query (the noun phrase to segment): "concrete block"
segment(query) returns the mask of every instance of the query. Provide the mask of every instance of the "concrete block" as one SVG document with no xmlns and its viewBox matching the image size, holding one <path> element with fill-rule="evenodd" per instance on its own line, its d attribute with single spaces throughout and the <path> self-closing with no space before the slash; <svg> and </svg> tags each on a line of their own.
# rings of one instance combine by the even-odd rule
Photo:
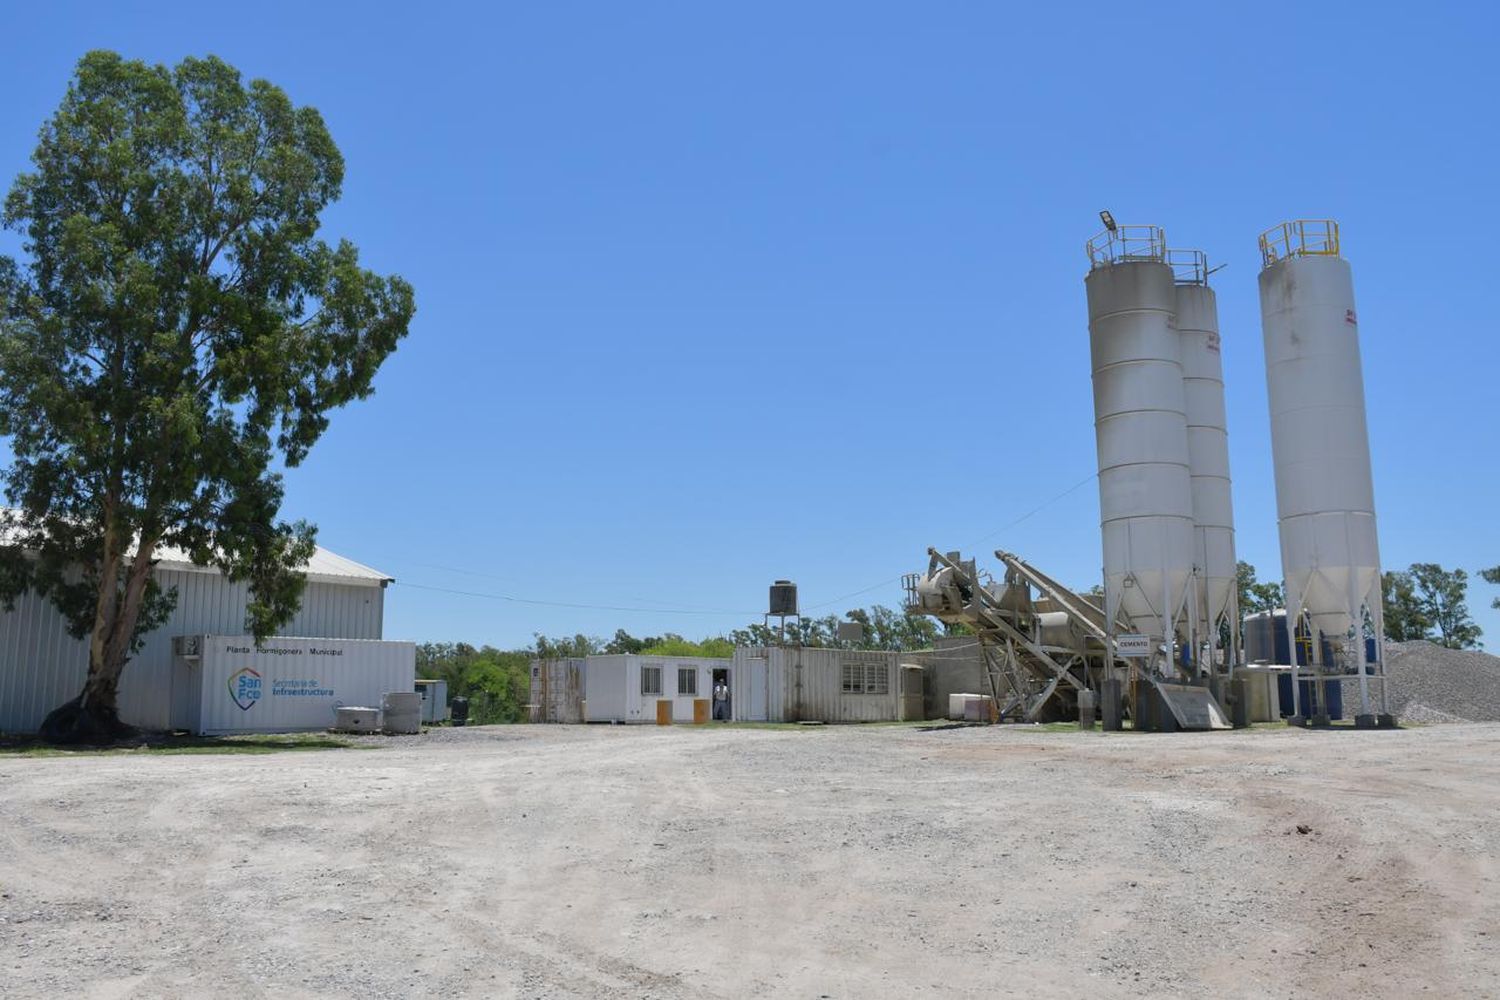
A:
<svg viewBox="0 0 1500 1000">
<path fill-rule="evenodd" d="M 365 707 L 340 707 L 335 710 L 335 730 L 342 732 L 378 732 L 380 728 L 380 709 Z"/>
<path fill-rule="evenodd" d="M 1244 677 L 1235 677 L 1228 682 L 1231 724 L 1235 729 L 1247 728 L 1251 721 L 1251 692 L 1250 685 Z"/>
<path fill-rule="evenodd" d="M 949 693 L 948 698 L 948 706 L 947 719 L 955 721 L 963 721 L 965 717 L 965 705 L 969 700 L 981 697 L 978 693 Z"/>
<path fill-rule="evenodd" d="M 1357 729 L 1372 729 L 1377 728 L 1377 721 L 1375 716 L 1371 714 L 1360 714 L 1355 717 L 1355 725 Z"/>
<path fill-rule="evenodd" d="M 421 732 L 422 714 L 422 696 L 416 692 L 386 692 L 382 699 L 382 729 L 388 734 L 417 734 Z"/>
<path fill-rule="evenodd" d="M 1085 690 L 1079 692 L 1077 697 L 1079 713 L 1079 729 L 1084 730 L 1092 730 L 1095 722 L 1096 696 L 1092 691 Z"/>
</svg>

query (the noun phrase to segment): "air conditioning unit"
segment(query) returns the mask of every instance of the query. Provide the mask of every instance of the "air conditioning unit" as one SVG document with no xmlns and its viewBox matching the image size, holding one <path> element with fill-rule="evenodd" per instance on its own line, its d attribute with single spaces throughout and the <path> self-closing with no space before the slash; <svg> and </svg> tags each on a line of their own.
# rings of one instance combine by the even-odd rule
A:
<svg viewBox="0 0 1500 1000">
<path fill-rule="evenodd" d="M 199 635 L 173 636 L 172 647 L 174 655 L 183 658 L 195 659 L 201 657 L 203 637 Z"/>
</svg>

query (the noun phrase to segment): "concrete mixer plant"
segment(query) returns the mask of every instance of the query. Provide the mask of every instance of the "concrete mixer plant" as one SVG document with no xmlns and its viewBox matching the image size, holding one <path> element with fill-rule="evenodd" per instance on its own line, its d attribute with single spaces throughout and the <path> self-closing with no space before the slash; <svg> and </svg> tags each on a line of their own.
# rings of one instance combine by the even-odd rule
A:
<svg viewBox="0 0 1500 1000">
<path fill-rule="evenodd" d="M 1019 556 L 999 550 L 994 554 L 1005 568 L 1000 580 L 977 571 L 975 561 L 955 552 L 943 553 L 930 548 L 927 573 L 905 576 L 907 614 L 928 614 L 948 624 L 963 624 L 975 638 L 998 719 L 1029 722 L 1079 719 L 1091 725 L 1096 707 L 1102 714 L 1105 729 L 1119 729 L 1127 711 L 1138 728 L 1170 729 L 1229 729 L 1229 721 L 1206 688 L 1174 683 L 1134 668 L 1119 656 L 1101 604 L 1066 587 Z"/>
<path fill-rule="evenodd" d="M 1389 726 L 1380 643 L 1367 641 L 1382 634 L 1381 580 L 1355 306 L 1349 265 L 1341 256 L 1338 224 L 1328 220 L 1287 222 L 1262 234 L 1259 284 L 1287 619 L 1298 637 L 1289 665 L 1245 664 L 1241 648 L 1237 563 L 1219 317 L 1208 257 L 1202 250 L 1170 248 L 1161 226 L 1119 224 L 1105 211 L 1105 229 L 1087 241 L 1086 288 L 1099 494 L 1103 589 L 1100 598 L 1075 594 L 1015 555 L 997 551 L 1005 572 L 995 581 L 958 553 L 931 551 L 928 572 L 907 577 L 907 610 L 969 627 L 981 649 L 1001 717 L 1031 720 L 1085 714 L 1098 698 L 1107 725 L 1125 711 L 1137 728 L 1217 728 L 1227 724 L 1222 705 L 1266 704 L 1268 689 L 1286 687 L 1279 710 L 1256 712 L 1300 724 L 1327 724 L 1346 680 L 1358 685 L 1359 727 Z"/>
</svg>

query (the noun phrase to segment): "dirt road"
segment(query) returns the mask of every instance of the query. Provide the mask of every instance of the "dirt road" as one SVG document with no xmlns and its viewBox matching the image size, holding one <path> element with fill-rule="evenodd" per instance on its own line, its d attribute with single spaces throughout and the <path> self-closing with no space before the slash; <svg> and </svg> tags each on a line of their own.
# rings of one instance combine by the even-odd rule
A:
<svg viewBox="0 0 1500 1000">
<path fill-rule="evenodd" d="M 0 759 L 0 993 L 7 997 L 476 996 L 554 997 L 1263 996 L 1500 996 L 1500 724 L 1381 732 L 1262 731 L 1177 736 L 1050 733 L 1014 727 L 925 731 L 893 727 L 844 727 L 805 731 L 536 726 L 453 731 L 385 749 L 251 755 Z"/>
</svg>

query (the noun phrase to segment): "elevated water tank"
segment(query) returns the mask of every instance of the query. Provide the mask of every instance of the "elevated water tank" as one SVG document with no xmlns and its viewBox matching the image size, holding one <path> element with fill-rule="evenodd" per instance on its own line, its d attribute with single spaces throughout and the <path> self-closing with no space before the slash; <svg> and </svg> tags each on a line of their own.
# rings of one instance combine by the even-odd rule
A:
<svg viewBox="0 0 1500 1000">
<path fill-rule="evenodd" d="M 1086 281 L 1089 310 L 1107 619 L 1111 624 L 1122 611 L 1134 630 L 1171 643 L 1180 637 L 1193 565 L 1194 521 L 1180 339 L 1173 322 L 1177 294 L 1172 270 L 1165 262 L 1165 242 L 1159 227 L 1119 227 L 1097 236 L 1088 246 L 1092 266 Z"/>
<path fill-rule="evenodd" d="M 1208 264 L 1202 251 L 1169 251 L 1177 283 L 1175 318 L 1181 352 L 1194 521 L 1197 582 L 1195 606 L 1197 641 L 1214 645 L 1221 620 L 1237 620 L 1237 560 L 1235 548 L 1224 385 L 1216 297 L 1207 282 Z"/>
<path fill-rule="evenodd" d="M 769 616 L 798 616 L 797 599 L 797 589 L 794 582 L 787 580 L 777 580 L 771 586 L 769 592 Z"/>
</svg>

